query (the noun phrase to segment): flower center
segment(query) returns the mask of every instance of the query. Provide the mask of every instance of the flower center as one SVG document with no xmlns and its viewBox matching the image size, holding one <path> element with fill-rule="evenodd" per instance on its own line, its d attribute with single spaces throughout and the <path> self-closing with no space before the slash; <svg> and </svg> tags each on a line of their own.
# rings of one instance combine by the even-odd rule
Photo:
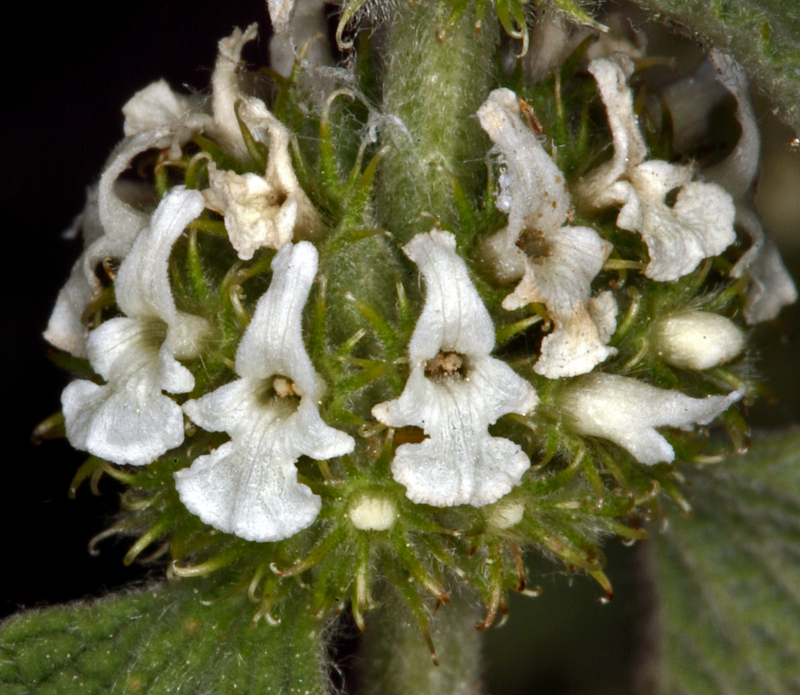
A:
<svg viewBox="0 0 800 695">
<path fill-rule="evenodd" d="M 287 416 L 295 412 L 299 406 L 302 395 L 302 390 L 289 378 L 281 375 L 277 375 L 266 380 L 260 388 L 259 395 L 259 401 L 271 410 L 278 408 L 283 413 L 282 417 Z"/>
<path fill-rule="evenodd" d="M 301 389 L 289 378 L 281 376 L 276 376 L 272 383 L 272 387 L 276 395 L 281 398 L 302 397 L 303 394 Z"/>
<path fill-rule="evenodd" d="M 467 360 L 466 356 L 459 353 L 446 351 L 441 351 L 431 359 L 426 362 L 425 367 L 425 375 L 434 382 L 455 378 L 461 379 L 465 377 L 467 369 Z"/>
<path fill-rule="evenodd" d="M 551 246 L 542 230 L 531 227 L 525 227 L 521 233 L 516 244 L 533 262 L 536 262 L 548 258 L 552 251 Z"/>
</svg>

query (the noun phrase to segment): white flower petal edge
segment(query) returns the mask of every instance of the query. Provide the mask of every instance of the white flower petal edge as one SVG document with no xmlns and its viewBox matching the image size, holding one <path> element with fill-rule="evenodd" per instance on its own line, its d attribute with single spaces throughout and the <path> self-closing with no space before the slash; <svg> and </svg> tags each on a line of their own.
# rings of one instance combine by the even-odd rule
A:
<svg viewBox="0 0 800 695">
<path fill-rule="evenodd" d="M 693 271 L 703 259 L 717 255 L 735 241 L 734 221 L 735 211 L 731 196 L 719 185 L 692 181 L 694 172 L 691 167 L 675 165 L 662 161 L 646 161 L 647 151 L 636 121 L 632 95 L 628 86 L 625 67 L 631 62 L 622 57 L 623 66 L 614 61 L 602 58 L 593 60 L 588 69 L 595 79 L 606 110 L 614 144 L 614 157 L 589 174 L 576 189 L 576 194 L 582 204 L 591 209 L 600 209 L 614 205 L 623 205 L 616 222 L 620 228 L 639 233 L 649 248 L 650 262 L 645 270 L 645 276 L 658 281 L 673 281 Z M 679 188 L 674 205 L 670 207 L 666 201 L 667 194 Z"/>
<path fill-rule="evenodd" d="M 482 252 L 500 280 L 509 281 L 522 277 L 514 292 L 504 299 L 503 307 L 508 310 L 518 309 L 532 302 L 544 303 L 553 319 L 554 331 L 543 340 L 540 356 L 534 367 L 536 372 L 548 378 L 575 376 L 589 371 L 617 351 L 606 345 L 610 336 L 602 336 L 590 310 L 591 284 L 613 248 L 591 228 L 564 226 L 570 209 L 570 200 L 563 174 L 543 149 L 536 136 L 521 118 L 519 102 L 515 94 L 507 89 L 494 90 L 478 111 L 480 123 L 502 156 L 507 170 L 500 178 L 501 191 L 497 201 L 498 208 L 508 212 L 508 227 L 486 241 Z"/>
<path fill-rule="evenodd" d="M 527 414 L 539 403 L 533 387 L 502 362 L 489 356 L 494 346 L 494 328 L 490 317 L 469 277 L 466 265 L 456 251 L 455 237 L 451 234 L 435 230 L 415 237 L 403 248 L 406 254 L 418 267 L 426 283 L 426 300 L 409 346 L 411 373 L 400 398 L 376 405 L 372 410 L 373 417 L 392 427 L 416 426 L 423 428 L 429 438 L 418 444 L 404 444 L 398 447 L 392 463 L 393 477 L 407 488 L 407 498 L 415 502 L 441 507 L 468 504 L 479 507 L 496 501 L 519 483 L 531 463 L 520 447 L 509 440 L 488 435 L 488 426 L 507 413 Z M 437 363 L 449 365 L 437 382 L 425 375 Z"/>
<path fill-rule="evenodd" d="M 182 145 L 191 138 L 193 133 L 211 127 L 213 121 L 209 115 L 200 112 L 200 105 L 197 99 L 174 92 L 164 79 L 160 79 L 134 94 L 122 109 L 125 119 L 123 129 L 126 138 L 145 132 L 167 127 L 181 126 L 176 135 L 176 144 Z M 178 151 L 176 158 L 181 156 Z"/>
<path fill-rule="evenodd" d="M 664 390 L 644 383 L 632 378 L 598 373 L 582 378 L 571 385 L 561 400 L 561 405 L 567 415 L 569 425 L 584 436 L 593 436 L 609 440 L 630 452 L 640 463 L 651 465 L 661 462 L 672 462 L 675 457 L 674 450 L 664 437 L 656 431 L 655 427 L 668 426 L 689 430 L 696 424 L 708 424 L 742 398 L 745 392 L 743 388 L 724 396 L 711 396 L 701 399 L 692 398 L 676 390 Z"/>
<path fill-rule="evenodd" d="M 760 133 L 749 94 L 749 83 L 746 73 L 731 57 L 713 50 L 710 58 L 717 71 L 717 78 L 737 100 L 737 118 L 743 131 L 733 151 L 724 161 L 705 171 L 708 178 L 724 186 L 733 196 L 737 202 L 736 221 L 751 238 L 751 246 L 731 270 L 731 276 L 737 278 L 747 274 L 751 277 L 751 282 L 743 314 L 747 323 L 751 325 L 776 318 L 782 308 L 795 302 L 798 296 L 795 285 L 783 262 L 776 246 L 763 227 L 748 198 L 759 170 L 760 144 Z"/>
<path fill-rule="evenodd" d="M 302 455 L 321 460 L 350 453 L 356 444 L 350 436 L 325 424 L 316 407 L 325 385 L 316 372 L 302 342 L 301 316 L 316 273 L 318 258 L 315 247 L 308 242 L 284 246 L 272 262 L 273 276 L 269 289 L 259 300 L 255 313 L 237 351 L 235 369 L 241 378 L 183 406 L 186 413 L 196 424 L 209 431 L 226 431 L 232 440 L 174 475 L 179 498 L 190 511 L 215 528 L 252 541 L 264 542 L 285 539 L 312 524 L 321 508 L 321 499 L 297 481 L 296 461 Z"/>
<path fill-rule="evenodd" d="M 120 464 L 144 465 L 184 441 L 183 418 L 180 407 L 161 390 L 179 393 L 191 391 L 194 385 L 193 375 L 175 359 L 195 356 L 200 342 L 208 331 L 208 325 L 202 318 L 185 314 L 176 309 L 168 279 L 168 261 L 172 246 L 189 222 L 200 214 L 204 208 L 202 195 L 180 188 L 170 192 L 156 209 L 149 227 L 141 233 L 120 269 L 115 282 L 117 304 L 127 316 L 108 320 L 89 334 L 87 352 L 92 367 L 108 382 L 101 386 L 85 380 L 73 381 L 62 393 L 62 403 L 68 440 L 76 448 Z"/>
</svg>

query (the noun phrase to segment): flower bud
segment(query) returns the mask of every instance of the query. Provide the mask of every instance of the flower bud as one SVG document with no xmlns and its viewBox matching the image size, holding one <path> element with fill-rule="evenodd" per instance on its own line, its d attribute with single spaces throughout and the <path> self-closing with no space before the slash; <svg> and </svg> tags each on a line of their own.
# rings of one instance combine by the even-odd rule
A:
<svg viewBox="0 0 800 695">
<path fill-rule="evenodd" d="M 358 499 L 356 503 L 350 507 L 348 514 L 354 527 L 363 531 L 385 531 L 392 528 L 397 518 L 397 510 L 393 501 L 387 498 L 371 495 L 367 495 Z"/>
<path fill-rule="evenodd" d="M 676 367 L 694 370 L 705 370 L 729 361 L 741 353 L 745 345 L 744 332 L 730 320 L 717 314 L 698 310 L 691 310 L 672 315 L 658 322 L 653 330 L 654 346 L 659 356 L 666 362 Z"/>
</svg>

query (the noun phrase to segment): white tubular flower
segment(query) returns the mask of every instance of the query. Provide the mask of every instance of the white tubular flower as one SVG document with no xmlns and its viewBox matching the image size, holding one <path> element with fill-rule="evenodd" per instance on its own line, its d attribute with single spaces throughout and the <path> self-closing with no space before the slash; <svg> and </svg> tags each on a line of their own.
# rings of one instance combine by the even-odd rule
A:
<svg viewBox="0 0 800 695">
<path fill-rule="evenodd" d="M 258 25 L 254 23 L 247 27 L 244 33 L 237 27 L 230 36 L 219 41 L 217 58 L 211 79 L 212 93 L 212 110 L 217 134 L 242 158 L 248 156 L 235 110 L 236 103 L 243 95 L 240 88 L 238 71 L 244 46 L 258 35 Z"/>
<path fill-rule="evenodd" d="M 508 212 L 508 226 L 485 242 L 483 253 L 500 280 L 509 281 L 522 278 L 517 287 L 503 302 L 504 309 L 513 310 L 532 302 L 544 303 L 553 319 L 554 331 L 543 340 L 540 356 L 534 367 L 536 372 L 548 378 L 574 376 L 588 372 L 617 351 L 606 345 L 609 336 L 602 337 L 590 311 L 591 283 L 612 250 L 612 245 L 590 228 L 565 226 L 570 208 L 570 200 L 563 174 L 543 149 L 536 136 L 523 122 L 517 97 L 511 90 L 499 89 L 492 92 L 478 112 L 480 123 L 502 156 L 507 170 L 500 178 L 501 192 L 497 200 L 497 207 Z"/>
<path fill-rule="evenodd" d="M 204 319 L 177 311 L 168 280 L 168 262 L 172 246 L 187 224 L 203 211 L 203 198 L 198 192 L 175 188 L 163 200 L 153 215 L 150 226 L 139 235 L 130 253 L 119 269 L 115 282 L 117 304 L 126 316 L 109 320 L 89 334 L 87 352 L 92 368 L 108 382 L 102 386 L 83 380 L 74 381 L 62 393 L 62 403 L 68 440 L 75 447 L 116 463 L 138 465 L 146 464 L 183 441 L 184 433 L 181 408 L 161 390 L 183 394 L 194 388 L 194 379 L 190 371 L 176 360 L 197 356 L 200 343 L 210 328 Z"/>
<path fill-rule="evenodd" d="M 240 115 L 255 137 L 269 146 L 269 154 L 264 178 L 252 173 L 240 175 L 232 171 L 219 171 L 213 163 L 209 164 L 209 188 L 204 193 L 208 207 L 224 216 L 229 238 L 239 257 L 248 261 L 257 249 L 264 247 L 279 249 L 295 238 L 311 238 L 319 228 L 321 223 L 315 208 L 300 186 L 293 169 L 289 150 L 290 138 L 288 130 L 271 114 L 259 99 L 245 97 L 240 104 Z"/>
<path fill-rule="evenodd" d="M 241 378 L 183 406 L 186 413 L 196 424 L 209 431 L 225 431 L 232 440 L 174 475 L 180 499 L 190 511 L 215 528 L 252 541 L 264 542 L 285 539 L 312 524 L 321 508 L 321 499 L 297 481 L 296 461 L 302 454 L 320 461 L 352 452 L 355 440 L 324 423 L 316 407 L 325 386 L 314 368 L 303 344 L 301 329 L 302 313 L 317 270 L 318 253 L 309 241 L 283 247 L 272 262 L 273 276 L 269 289 L 261 298 L 236 354 L 235 369 Z"/>
<path fill-rule="evenodd" d="M 794 303 L 798 296 L 794 283 L 786 268 L 774 243 L 764 229 L 757 215 L 745 201 L 759 172 L 760 144 L 760 135 L 749 93 L 749 82 L 745 72 L 731 57 L 713 50 L 710 57 L 717 72 L 717 78 L 734 97 L 737 102 L 737 118 L 743 131 L 732 153 L 717 165 L 706 170 L 707 177 L 724 186 L 733 196 L 737 202 L 736 221 L 751 238 L 751 246 L 731 270 L 731 276 L 738 278 L 748 273 L 751 282 L 743 314 L 747 323 L 751 325 L 776 318 L 783 306 Z"/>
<path fill-rule="evenodd" d="M 653 345 L 658 354 L 665 362 L 680 368 L 692 370 L 704 370 L 726 363 L 741 353 L 745 347 L 745 337 L 743 331 L 730 320 L 715 313 L 697 310 L 687 310 L 666 317 L 658 321 L 651 330 Z"/>
<path fill-rule="evenodd" d="M 527 414 L 537 405 L 538 399 L 532 386 L 501 361 L 490 357 L 495 341 L 492 321 L 469 277 L 465 262 L 456 252 L 456 243 L 452 234 L 435 230 L 415 237 L 404 248 L 406 255 L 419 267 L 426 284 L 426 300 L 409 345 L 411 373 L 401 396 L 395 400 L 375 405 L 372 415 L 384 424 L 395 427 L 413 426 L 422 427 L 429 438 L 418 444 L 404 444 L 398 447 L 392 465 L 393 477 L 407 488 L 407 497 L 413 501 L 441 507 L 468 504 L 479 507 L 499 499 L 519 483 L 531 463 L 519 446 L 506 439 L 489 436 L 488 426 L 507 413 Z"/>
<path fill-rule="evenodd" d="M 570 387 L 561 400 L 561 405 L 566 414 L 569 425 L 581 435 L 607 439 L 631 453 L 640 463 L 651 465 L 661 462 L 672 462 L 675 457 L 674 449 L 655 428 L 667 426 L 690 430 L 696 424 L 707 425 L 743 397 L 745 390 L 741 389 L 724 396 L 711 396 L 701 399 L 692 398 L 676 390 L 664 390 L 627 377 L 598 373 L 583 378 Z"/>
<path fill-rule="evenodd" d="M 736 239 L 733 224 L 735 213 L 732 197 L 718 185 L 692 181 L 693 167 L 675 165 L 662 161 L 646 161 L 647 150 L 638 127 L 625 71 L 617 63 L 601 58 L 591 62 L 588 69 L 595 78 L 606 109 L 614 146 L 614 157 L 589 174 L 577 188 L 577 194 L 583 204 L 592 209 L 600 209 L 614 205 L 622 205 L 616 226 L 640 234 L 648 247 L 650 262 L 645 270 L 645 276 L 658 281 L 673 281 L 693 271 L 703 259 L 720 254 Z M 677 189 L 678 193 L 673 206 L 667 205 L 667 195 Z"/>
</svg>

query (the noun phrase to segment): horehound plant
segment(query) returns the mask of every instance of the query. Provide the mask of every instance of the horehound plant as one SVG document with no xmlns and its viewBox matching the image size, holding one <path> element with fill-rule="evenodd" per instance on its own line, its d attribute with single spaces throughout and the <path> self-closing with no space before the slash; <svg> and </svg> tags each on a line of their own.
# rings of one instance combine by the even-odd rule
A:
<svg viewBox="0 0 800 695">
<path fill-rule="evenodd" d="M 365 639 L 364 687 L 371 692 L 475 692 L 478 688 L 477 633 L 505 620 L 509 592 L 539 595 L 524 554 L 544 554 L 562 573 L 591 575 L 605 600 L 613 595 L 601 547 L 612 536 L 638 542 L 663 523 L 670 506 L 690 514 L 686 478 L 750 445 L 744 408 L 760 391 L 747 349 L 753 328 L 796 299 L 795 287 L 752 207 L 760 140 L 744 70 L 725 52 L 710 52 L 711 73 L 728 96 L 742 135 L 711 165 L 676 154 L 671 106 L 642 77 L 659 60 L 566 2 L 563 15 L 533 14 L 517 0 L 344 4 L 336 35 L 341 64 L 317 31 L 326 24 L 321 3 L 271 3 L 273 69 L 251 70 L 240 61 L 243 47 L 257 36 L 256 25 L 222 39 L 207 95 L 183 95 L 161 80 L 136 93 L 123 108 L 125 137 L 112 154 L 80 217 L 85 247 L 56 303 L 45 336 L 75 378 L 62 393 L 62 413 L 39 427 L 42 437 L 60 432 L 89 457 L 76 474 L 70 493 L 107 475 L 126 485 L 116 521 L 92 543 L 114 535 L 133 537 L 126 564 L 146 554 L 165 557 L 166 585 L 89 607 L 98 622 L 78 625 L 84 650 L 104 649 L 112 669 L 81 670 L 72 655 L 53 668 L 26 668 L 26 618 L 5 627 L 3 677 L 15 692 L 122 692 L 327 692 L 326 643 L 334 616 L 348 610 Z M 135 661 L 125 662 L 125 638 L 138 645 L 133 617 L 155 625 Z M 426 639 L 432 659 L 419 656 Z"/>
</svg>

